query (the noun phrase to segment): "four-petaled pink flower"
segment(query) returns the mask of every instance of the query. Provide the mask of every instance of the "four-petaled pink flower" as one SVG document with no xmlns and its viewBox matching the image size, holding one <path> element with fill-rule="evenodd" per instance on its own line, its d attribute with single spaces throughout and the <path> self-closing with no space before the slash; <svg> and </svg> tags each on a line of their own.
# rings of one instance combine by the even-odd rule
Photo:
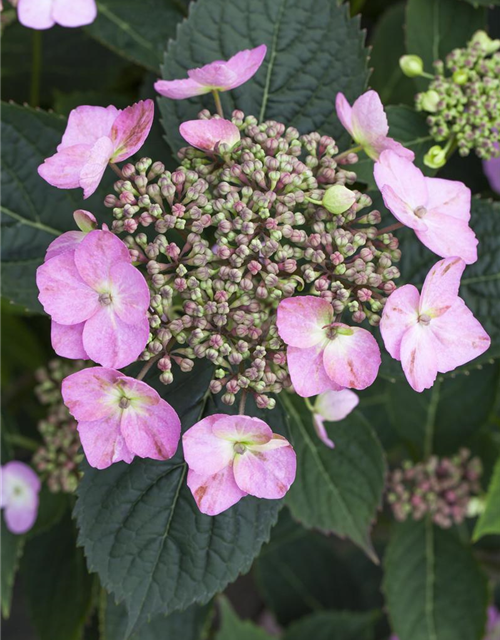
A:
<svg viewBox="0 0 500 640">
<path fill-rule="evenodd" d="M 420 392 L 431 387 L 439 373 L 446 373 L 484 353 L 490 347 L 490 338 L 481 325 L 475 318 L 458 294 L 461 277 L 466 265 L 464 261 L 457 257 L 450 257 L 436 263 L 429 272 L 425 280 L 421 295 L 414 285 L 405 285 L 399 288 L 389 296 L 383 311 L 380 327 L 385 346 L 392 357 L 402 362 L 402 367 L 408 381 L 414 390 Z"/>
<path fill-rule="evenodd" d="M 381 101 L 377 92 L 371 90 L 358 97 L 352 107 L 342 93 L 338 93 L 336 99 L 336 110 L 338 118 L 356 143 L 361 146 L 367 155 L 373 159 L 377 159 L 384 150 L 390 149 L 399 155 L 406 158 L 410 161 L 414 159 L 414 153 L 387 135 L 389 130 L 387 118 Z"/>
<path fill-rule="evenodd" d="M 131 462 L 135 456 L 163 460 L 171 458 L 176 452 L 180 436 L 180 420 L 174 409 L 153 389 L 143 382 L 123 375 L 118 371 L 109 368 L 95 367 L 82 370 L 64 379 L 62 383 L 62 394 L 64 402 L 78 423 L 78 431 L 85 454 L 90 465 L 99 469 L 103 469 L 118 461 Z"/>
<path fill-rule="evenodd" d="M 97 9 L 95 0 L 18 0 L 17 5 L 18 18 L 21 24 L 27 27 L 39 30 L 44 30 L 52 27 L 56 24 L 66 27 L 77 27 L 87 25 L 93 22 L 97 15 Z"/>
<path fill-rule="evenodd" d="M 374 174 L 375 180 L 381 192 L 386 206 L 401 223 L 413 229 L 421 242 L 432 251 L 442 257 L 460 256 L 468 265 L 477 261 L 477 248 L 478 242 L 473 230 L 469 227 L 471 198 L 471 191 L 462 182 L 427 177 L 412 163 L 390 151 L 386 151 L 381 154 L 379 161 L 375 163 Z"/>
<path fill-rule="evenodd" d="M 347 417 L 359 403 L 359 398 L 357 394 L 348 389 L 342 389 L 337 391 L 333 390 L 327 391 L 318 395 L 313 407 L 313 421 L 315 430 L 318 436 L 323 443 L 330 448 L 334 448 L 334 443 L 328 436 L 324 423 L 340 421 Z"/>
<path fill-rule="evenodd" d="M 89 358 L 106 367 L 121 368 L 135 361 L 146 346 L 149 335 L 148 309 L 150 301 L 149 288 L 142 274 L 131 263 L 130 254 L 125 244 L 111 232 L 104 230 L 94 230 L 87 234 L 74 248 L 55 255 L 38 268 L 36 277 L 39 290 L 39 299 L 45 310 L 52 318 L 52 343 L 57 354 L 71 358 Z"/>
<path fill-rule="evenodd" d="M 235 88 L 246 82 L 258 71 L 265 57 L 267 50 L 266 45 L 261 45 L 253 49 L 240 51 L 228 60 L 218 60 L 199 68 L 187 70 L 189 78 L 169 81 L 159 79 L 154 85 L 157 92 L 166 97 L 173 99 L 184 99 L 216 91 L 224 92 Z"/>
<path fill-rule="evenodd" d="M 145 100 L 121 110 L 113 106 L 104 107 L 92 106 L 79 106 L 70 113 L 66 129 L 56 154 L 46 159 L 38 169 L 40 176 L 53 186 L 63 189 L 82 187 L 85 199 L 93 194 L 97 188 L 108 164 L 122 161 L 130 157 L 142 147 L 150 131 L 154 115 L 154 104 L 152 100 Z"/>
<path fill-rule="evenodd" d="M 232 416 L 221 414 L 215 414 L 203 419 L 188 430 L 183 436 L 184 456 L 189 468 L 187 483 L 201 512 L 210 515 L 216 515 L 226 510 L 248 494 L 261 498 L 278 499 L 284 496 L 295 479 L 296 467 L 296 455 L 290 443 L 283 437 L 273 433 L 268 425 L 261 420 L 242 415 Z"/>
<path fill-rule="evenodd" d="M 35 522 L 37 517 L 41 484 L 37 474 L 27 465 L 18 461 L 11 461 L 0 468 L 0 506 L 4 511 L 5 522 L 8 529 L 15 534 L 22 534 L 31 529 Z"/>
<path fill-rule="evenodd" d="M 280 301 L 277 312 L 277 325 L 279 334 L 287 345 L 287 363 L 294 389 L 301 397 L 308 397 L 330 390 L 338 390 L 345 388 L 363 389 L 371 385 L 376 378 L 381 361 L 380 350 L 374 337 L 367 330 L 334 321 L 334 312 L 331 304 L 324 299 L 313 296 L 300 296 Z"/>
<path fill-rule="evenodd" d="M 180 135 L 192 146 L 201 150 L 209 152 L 217 151 L 218 145 L 222 143 L 227 145 L 231 148 L 240 141 L 240 132 L 237 126 L 228 120 L 220 118 L 215 118 L 208 120 L 193 120 L 182 123 L 179 128 Z"/>
</svg>

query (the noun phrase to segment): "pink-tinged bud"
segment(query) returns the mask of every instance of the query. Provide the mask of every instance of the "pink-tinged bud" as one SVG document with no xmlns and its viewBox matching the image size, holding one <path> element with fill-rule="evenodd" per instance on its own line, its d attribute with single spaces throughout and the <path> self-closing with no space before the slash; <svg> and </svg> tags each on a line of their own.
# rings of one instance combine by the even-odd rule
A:
<svg viewBox="0 0 500 640">
<path fill-rule="evenodd" d="M 94 215 L 88 211 L 81 209 L 75 211 L 73 215 L 75 222 L 80 230 L 85 233 L 87 233 L 97 228 L 97 221 Z"/>
<path fill-rule="evenodd" d="M 241 136 L 238 128 L 230 121 L 220 118 L 214 118 L 210 120 L 194 120 L 185 122 L 181 124 L 179 130 L 181 135 L 190 145 L 203 151 L 212 152 L 216 152 L 219 144 L 226 144 L 231 148 L 235 146 L 240 140 Z"/>
</svg>

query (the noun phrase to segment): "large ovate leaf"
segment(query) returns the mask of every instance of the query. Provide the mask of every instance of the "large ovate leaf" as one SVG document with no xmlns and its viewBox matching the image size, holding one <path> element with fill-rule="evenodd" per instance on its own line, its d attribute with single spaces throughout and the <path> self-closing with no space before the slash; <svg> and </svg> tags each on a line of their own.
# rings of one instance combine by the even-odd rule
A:
<svg viewBox="0 0 500 640">
<path fill-rule="evenodd" d="M 294 517 L 307 527 L 335 533 L 342 537 L 346 536 L 363 549 L 374 561 L 378 560 L 371 544 L 369 532 L 377 510 L 380 506 L 384 483 L 385 465 L 384 454 L 375 434 L 364 416 L 357 410 L 344 420 L 328 425 L 328 432 L 335 445 L 335 449 L 330 449 L 318 438 L 313 427 L 312 416 L 300 397 L 283 395 L 283 402 L 289 418 L 292 441 L 297 454 L 298 467 L 296 480 L 286 497 L 286 501 Z"/>
<path fill-rule="evenodd" d="M 481 515 L 474 529 L 473 538 L 475 542 L 485 535 L 500 535 L 500 459 L 498 459 L 494 469 L 493 475 L 491 479 L 486 498 L 485 510 Z"/>
<path fill-rule="evenodd" d="M 329 611 L 309 615 L 296 622 L 289 627 L 284 635 L 283 640 L 303 640 L 308 638 L 316 640 L 373 640 L 377 613 L 367 612 Z"/>
<path fill-rule="evenodd" d="M 215 637 L 215 640 L 272 640 L 272 637 L 265 631 L 249 621 L 241 620 L 234 611 L 229 602 L 225 597 L 220 597 L 219 603 L 221 618 L 221 625 L 219 630 Z"/>
<path fill-rule="evenodd" d="M 1 611 L 3 618 L 8 618 L 10 613 L 13 585 L 24 546 L 25 540 L 25 535 L 15 535 L 8 530 L 2 515 L 1 530 Z"/>
<path fill-rule="evenodd" d="M 105 45 L 122 56 L 158 73 L 164 48 L 169 39 L 175 35 L 176 25 L 187 14 L 188 0 L 141 0 L 139 5 L 136 0 L 97 0 L 98 15 L 95 21 L 86 28 L 87 32 Z"/>
<path fill-rule="evenodd" d="M 199 0 L 191 5 L 188 19 L 180 25 L 176 41 L 169 44 L 162 69 L 162 77 L 168 80 L 186 77 L 188 69 L 201 66 L 218 59 L 226 59 L 241 50 L 267 44 L 268 50 L 264 63 L 255 76 L 239 88 L 221 95 L 225 113 L 230 114 L 235 107 L 262 120 L 273 118 L 297 127 L 301 132 L 316 130 L 338 137 L 345 133 L 336 116 L 334 105 L 336 93 L 342 91 L 351 102 L 365 90 L 368 76 L 367 51 L 364 46 L 364 35 L 359 28 L 359 18 L 349 19 L 347 5 L 340 6 L 332 0 L 254 0 L 250 3 L 245 0 Z M 167 140 L 174 150 L 184 144 L 178 133 L 179 124 L 183 121 L 196 118 L 202 108 L 214 109 L 213 98 L 209 95 L 181 101 L 159 98 Z"/>
<path fill-rule="evenodd" d="M 393 629 L 400 640 L 481 640 L 484 632 L 488 594 L 486 579 L 467 546 L 460 541 L 455 531 L 440 529 L 427 519 L 417 522 L 411 520 L 396 526 L 396 531 L 389 544 L 384 562 L 385 571 L 384 588 L 387 606 Z"/>
</svg>

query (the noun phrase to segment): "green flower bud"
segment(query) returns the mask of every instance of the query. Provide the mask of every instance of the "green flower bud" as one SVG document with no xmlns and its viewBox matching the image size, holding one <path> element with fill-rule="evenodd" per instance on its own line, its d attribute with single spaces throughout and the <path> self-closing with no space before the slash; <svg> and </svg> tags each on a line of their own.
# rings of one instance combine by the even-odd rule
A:
<svg viewBox="0 0 500 640">
<path fill-rule="evenodd" d="M 456 84 L 461 85 L 466 84 L 469 76 L 467 70 L 463 69 L 457 69 L 453 74 L 453 82 Z"/>
<path fill-rule="evenodd" d="M 434 90 L 429 90 L 421 95 L 421 108 L 426 111 L 434 114 L 437 110 L 437 106 L 439 102 L 440 98 L 439 94 Z"/>
<path fill-rule="evenodd" d="M 352 206 L 356 200 L 356 197 L 354 193 L 343 185 L 334 185 L 326 190 L 321 204 L 330 212 L 337 215 L 342 214 Z"/>
<path fill-rule="evenodd" d="M 487 54 L 491 54 L 495 52 L 500 49 L 500 39 L 492 40 L 485 31 L 479 29 L 474 35 L 472 39 L 472 43 L 477 43 Z"/>
<path fill-rule="evenodd" d="M 399 64 L 402 71 L 407 77 L 417 77 L 423 75 L 423 60 L 419 56 L 415 55 L 405 55 L 399 58 Z"/>
<path fill-rule="evenodd" d="M 424 156 L 424 164 L 431 168 L 437 169 L 443 166 L 446 162 L 446 153 L 444 149 L 439 145 L 435 145 L 429 149 L 428 153 Z"/>
</svg>

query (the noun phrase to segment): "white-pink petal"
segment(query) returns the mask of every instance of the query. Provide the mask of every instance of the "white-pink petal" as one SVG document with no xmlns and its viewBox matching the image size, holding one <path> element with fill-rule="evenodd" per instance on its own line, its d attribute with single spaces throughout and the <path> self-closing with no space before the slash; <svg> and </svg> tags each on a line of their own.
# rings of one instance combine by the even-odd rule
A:
<svg viewBox="0 0 500 640">
<path fill-rule="evenodd" d="M 217 146 L 221 143 L 227 144 L 231 148 L 240 141 L 240 133 L 238 127 L 231 122 L 221 118 L 213 118 L 209 120 L 194 120 L 183 122 L 178 129 L 182 137 L 192 146 L 201 150 L 211 152 L 215 151 Z"/>
<path fill-rule="evenodd" d="M 59 151 L 68 147 L 82 144 L 91 147 L 100 137 L 109 137 L 114 122 L 120 112 L 117 108 L 111 105 L 107 107 L 83 105 L 81 105 L 70 112 L 65 132 L 57 149 Z"/>
<path fill-rule="evenodd" d="M 88 422 L 98 421 L 115 414 L 120 395 L 116 389 L 116 382 L 124 377 L 120 372 L 102 367 L 90 367 L 70 375 L 62 381 L 61 390 L 64 402 L 73 416 L 77 421 Z"/>
<path fill-rule="evenodd" d="M 362 390 L 371 385 L 376 379 L 381 362 L 380 350 L 376 341 L 372 334 L 366 330 L 358 327 L 349 327 L 338 323 L 334 325 L 342 331 L 347 330 L 353 333 L 347 335 L 338 333 L 333 340 L 328 340 L 323 356 L 323 361 L 327 375 L 336 383 L 342 387 L 352 388 Z"/>
<path fill-rule="evenodd" d="M 464 261 L 457 257 L 451 257 L 439 261 L 431 268 L 426 277 L 422 288 L 420 304 L 419 307 L 420 313 L 435 317 L 442 315 L 457 301 L 461 278 L 466 265 Z"/>
<path fill-rule="evenodd" d="M 277 312 L 277 327 L 280 336 L 287 345 L 303 349 L 311 347 L 324 340 L 326 336 L 326 330 L 333 320 L 334 315 L 332 305 L 322 298 L 314 296 L 298 296 L 292 298 L 288 298 L 280 302 Z"/>
<path fill-rule="evenodd" d="M 385 347 L 391 356 L 396 359 L 400 360 L 400 350 L 402 338 L 407 330 L 418 322 L 419 314 L 420 295 L 417 289 L 412 285 L 405 285 L 398 288 L 390 295 L 386 301 L 383 311 L 380 324 L 380 328 Z"/>
<path fill-rule="evenodd" d="M 77 427 L 83 449 L 88 462 L 93 467 L 99 469 L 103 469 L 108 467 L 117 462 L 123 461 L 127 463 L 132 462 L 134 455 L 128 448 L 122 435 L 120 429 L 120 422 L 119 415 L 114 415 L 104 419 L 92 422 L 79 422 Z"/>
<path fill-rule="evenodd" d="M 118 263 L 123 263 L 130 264 L 131 260 L 129 251 L 124 242 L 115 235 L 109 231 L 101 230 L 95 230 L 86 235 L 84 239 L 78 246 L 75 251 L 74 261 L 81 277 L 88 285 L 94 289 L 104 288 L 106 291 L 109 286 L 111 268 Z"/>
<path fill-rule="evenodd" d="M 329 390 L 339 390 L 343 387 L 334 381 L 328 376 L 324 366 L 323 357 L 326 341 L 305 349 L 289 346 L 287 349 L 287 363 L 291 379 L 295 392 L 302 397 L 310 397 Z"/>
<path fill-rule="evenodd" d="M 247 494 L 239 488 L 235 481 L 233 472 L 232 463 L 217 473 L 212 475 L 201 474 L 189 469 L 187 477 L 187 484 L 191 491 L 195 501 L 200 511 L 205 514 L 212 516 L 218 515 L 231 507 Z"/>
<path fill-rule="evenodd" d="M 235 454 L 232 442 L 214 435 L 212 428 L 216 422 L 220 420 L 223 414 L 214 414 L 203 419 L 187 430 L 182 439 L 183 443 L 184 458 L 190 469 L 198 473 L 206 476 L 210 476 L 217 473 L 232 463 Z"/>
<path fill-rule="evenodd" d="M 437 364 L 437 354 L 438 346 L 433 334 L 429 327 L 418 323 L 406 331 L 401 342 L 401 348 L 400 353 L 403 370 L 410 385 L 416 392 L 421 392 L 432 387 L 436 379 L 438 371 Z"/>
<path fill-rule="evenodd" d="M 478 241 L 473 230 L 469 227 L 467 222 L 448 215 L 441 214 L 431 211 L 424 217 L 427 228 L 424 230 L 415 230 L 416 235 L 424 245 L 439 256 L 444 257 L 460 256 L 466 264 L 472 264 L 477 261 L 477 251 Z"/>
<path fill-rule="evenodd" d="M 39 30 L 42 30 L 50 28 L 55 25 L 55 21 L 52 12 L 52 6 L 53 0 L 19 0 L 17 6 L 17 12 L 19 21 L 23 26 Z"/>
<path fill-rule="evenodd" d="M 83 345 L 83 333 L 84 323 L 69 325 L 62 325 L 52 320 L 51 325 L 51 343 L 56 354 L 62 357 L 72 359 L 88 359 L 89 357 Z"/>
<path fill-rule="evenodd" d="M 315 412 L 328 421 L 340 421 L 346 418 L 354 409 L 359 403 L 359 396 L 354 392 L 349 389 L 343 389 L 338 391 L 331 390 L 323 393 L 318 396 L 315 402 L 314 407 Z"/>
<path fill-rule="evenodd" d="M 75 27 L 84 26 L 92 23 L 97 16 L 97 8 L 95 0 L 53 0 L 52 14 L 56 23 L 64 27 Z"/>
<path fill-rule="evenodd" d="M 210 92 L 211 88 L 200 84 L 191 78 L 183 79 L 169 81 L 163 80 L 159 80 L 155 82 L 154 87 L 159 94 L 171 99 L 184 99 L 205 94 Z"/>
<path fill-rule="evenodd" d="M 137 152 L 143 145 L 151 129 L 154 117 L 154 102 L 150 99 L 138 102 L 120 112 L 113 124 L 110 136 L 114 146 L 112 158 L 113 162 L 120 162 L 128 158 Z"/>
</svg>

